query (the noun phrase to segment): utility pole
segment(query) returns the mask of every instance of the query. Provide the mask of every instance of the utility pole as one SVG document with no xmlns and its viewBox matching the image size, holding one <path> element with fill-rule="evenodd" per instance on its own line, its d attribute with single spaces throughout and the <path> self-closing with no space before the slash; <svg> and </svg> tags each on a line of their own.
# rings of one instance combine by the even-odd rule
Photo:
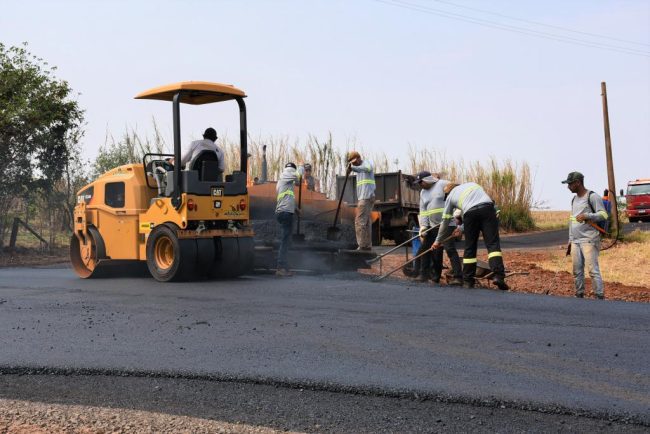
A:
<svg viewBox="0 0 650 434">
<path fill-rule="evenodd" d="M 616 191 L 614 174 L 612 153 L 608 109 L 606 86 L 606 82 L 601 82 L 601 91 L 603 110 L 604 128 L 606 152 L 608 182 L 609 198 L 612 209 L 612 222 L 616 232 L 616 236 L 618 239 L 620 226 L 619 225 Z"/>
</svg>

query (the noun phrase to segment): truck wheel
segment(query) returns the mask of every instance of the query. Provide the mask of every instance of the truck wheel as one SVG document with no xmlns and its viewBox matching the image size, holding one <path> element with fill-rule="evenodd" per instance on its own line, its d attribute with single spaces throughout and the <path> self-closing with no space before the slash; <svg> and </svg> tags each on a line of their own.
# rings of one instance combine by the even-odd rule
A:
<svg viewBox="0 0 650 434">
<path fill-rule="evenodd" d="M 185 240 L 179 240 L 174 229 L 166 225 L 160 225 L 153 229 L 147 241 L 146 251 L 147 255 L 147 266 L 152 276 L 157 280 L 163 282 L 185 280 L 190 280 L 196 276 L 196 269 L 197 247 L 195 240 L 191 239 Z"/>
<path fill-rule="evenodd" d="M 629 217 L 629 221 L 630 223 L 634 223 L 639 221 L 639 219 L 635 217 Z"/>
<path fill-rule="evenodd" d="M 371 229 L 371 242 L 373 246 L 377 246 L 381 245 L 382 241 L 381 230 L 381 220 L 378 220 L 372 224 Z"/>
<path fill-rule="evenodd" d="M 417 231 L 419 230 L 419 223 L 417 219 L 417 217 L 412 217 L 409 219 L 408 228 L 409 232 L 407 232 L 407 239 L 409 239 L 416 235 L 417 235 Z M 409 243 L 410 247 L 411 243 Z"/>
</svg>

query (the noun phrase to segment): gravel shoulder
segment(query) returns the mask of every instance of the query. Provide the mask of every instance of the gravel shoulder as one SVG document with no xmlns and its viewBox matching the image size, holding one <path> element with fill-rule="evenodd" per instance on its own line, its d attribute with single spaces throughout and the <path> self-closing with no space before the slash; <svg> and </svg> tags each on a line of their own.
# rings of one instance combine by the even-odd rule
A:
<svg viewBox="0 0 650 434">
<path fill-rule="evenodd" d="M 0 432 L 25 433 L 179 432 L 210 433 L 337 432 L 371 433 L 378 432 L 617 432 L 639 433 L 648 431 L 644 426 L 571 414 L 556 414 L 488 406 L 481 406 L 424 399 L 415 399 L 332 392 L 254 384 L 200 380 L 92 375 L 0 375 Z"/>
</svg>

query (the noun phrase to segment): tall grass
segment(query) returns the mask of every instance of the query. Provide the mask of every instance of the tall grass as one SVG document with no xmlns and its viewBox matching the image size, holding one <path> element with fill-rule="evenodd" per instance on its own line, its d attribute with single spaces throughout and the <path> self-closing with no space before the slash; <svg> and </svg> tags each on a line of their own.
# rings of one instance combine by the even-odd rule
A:
<svg viewBox="0 0 650 434">
<path fill-rule="evenodd" d="M 462 159 L 455 161 L 448 159 L 445 153 L 430 149 L 419 149 L 409 148 L 408 155 L 409 169 L 412 174 L 422 170 L 428 170 L 442 177 L 459 183 L 472 181 L 482 186 L 500 209 L 500 223 L 505 228 L 516 231 L 524 231 L 534 228 L 535 224 L 530 211 L 533 204 L 532 178 L 529 165 L 525 162 L 517 163 L 509 159 L 499 162 L 495 157 L 491 157 L 487 162 L 477 161 L 467 163 Z"/>
<path fill-rule="evenodd" d="M 319 189 L 332 199 L 336 194 L 336 174 L 343 174 L 346 166 L 345 154 L 352 149 L 358 150 L 364 158 L 373 161 L 376 173 L 400 170 L 406 173 L 414 174 L 422 170 L 428 170 L 445 178 L 459 183 L 472 181 L 481 185 L 501 209 L 501 226 L 509 230 L 522 231 L 534 228 L 535 224 L 530 211 L 533 204 L 532 177 L 528 163 L 516 163 L 509 159 L 501 162 L 493 157 L 486 161 L 466 162 L 462 159 L 452 160 L 445 153 L 434 149 L 409 147 L 405 157 L 405 164 L 400 164 L 399 159 L 390 160 L 388 154 L 381 152 L 369 152 L 355 143 L 336 144 L 330 133 L 324 140 L 310 134 L 303 141 L 286 136 L 249 137 L 248 144 L 249 160 L 249 174 L 251 178 L 262 176 L 263 149 L 265 145 L 269 180 L 278 179 L 287 161 L 298 164 L 311 163 L 313 176 L 319 180 Z M 100 152 L 94 168 L 111 169 L 117 163 L 140 162 L 144 153 L 153 151 L 162 152 L 171 152 L 171 146 L 166 143 L 154 122 L 154 138 L 142 137 L 133 129 L 127 130 L 118 141 L 112 138 Z M 227 171 L 239 168 L 240 150 L 239 140 L 231 140 L 228 136 L 219 138 L 217 143 L 225 152 Z M 113 166 L 106 167 L 110 162 Z"/>
</svg>

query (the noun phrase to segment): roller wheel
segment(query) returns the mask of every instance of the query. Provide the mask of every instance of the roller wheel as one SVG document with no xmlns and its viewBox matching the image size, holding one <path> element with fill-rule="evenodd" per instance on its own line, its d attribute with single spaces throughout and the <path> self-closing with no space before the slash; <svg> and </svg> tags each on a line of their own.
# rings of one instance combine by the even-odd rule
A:
<svg viewBox="0 0 650 434">
<path fill-rule="evenodd" d="M 239 249 L 239 275 L 243 275 L 252 272 L 254 265 L 254 258 L 255 254 L 254 249 L 254 242 L 252 237 L 242 237 L 238 239 Z"/>
<path fill-rule="evenodd" d="M 217 252 L 215 262 L 209 276 L 215 278 L 233 278 L 247 273 L 253 270 L 254 256 L 254 243 L 251 237 L 234 238 L 226 237 L 221 238 L 215 238 L 215 244 Z"/>
<path fill-rule="evenodd" d="M 216 258 L 216 246 L 213 238 L 195 239 L 197 250 L 197 275 L 204 277 L 209 276 L 215 260 Z"/>
<path fill-rule="evenodd" d="M 146 247 L 147 257 L 147 265 L 151 274 L 156 280 L 164 282 L 173 281 L 191 280 L 198 277 L 196 269 L 197 261 L 197 244 L 195 239 L 187 239 L 179 240 L 176 234 L 175 228 L 165 225 L 161 225 L 154 228 L 148 238 Z"/>
<path fill-rule="evenodd" d="M 87 232 L 86 242 L 82 243 L 76 235 L 72 235 L 70 245 L 70 256 L 72 265 L 76 273 L 82 278 L 89 278 L 97 275 L 96 271 L 100 260 L 105 258 L 105 246 L 102 238 L 98 231 L 95 227 L 89 226 Z"/>
</svg>

